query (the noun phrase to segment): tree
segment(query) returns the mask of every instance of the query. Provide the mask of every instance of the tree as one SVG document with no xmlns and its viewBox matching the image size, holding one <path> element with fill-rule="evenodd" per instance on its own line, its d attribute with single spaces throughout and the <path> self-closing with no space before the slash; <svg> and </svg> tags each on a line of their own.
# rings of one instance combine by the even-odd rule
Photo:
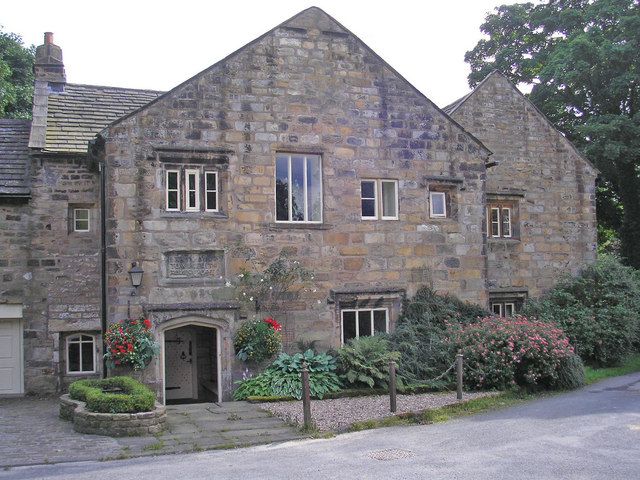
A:
<svg viewBox="0 0 640 480">
<path fill-rule="evenodd" d="M 33 89 L 34 80 L 33 75 L 33 69 L 35 50 L 35 46 L 25 47 L 21 37 L 16 34 L 3 31 L 0 25 L 0 118 L 31 118 Z"/>
<path fill-rule="evenodd" d="M 481 30 L 489 37 L 480 41 L 465 57 L 473 70 L 468 79 L 472 88 L 491 71 L 497 69 L 516 83 L 530 84 L 532 88 L 529 98 L 601 171 L 606 182 L 598 201 L 601 225 L 619 229 L 622 256 L 628 264 L 640 269 L 640 249 L 635 247 L 640 230 L 640 0 L 549 0 L 542 4 L 503 5 L 487 16 Z M 605 215 L 617 215 L 623 211 L 621 222 Z"/>
</svg>

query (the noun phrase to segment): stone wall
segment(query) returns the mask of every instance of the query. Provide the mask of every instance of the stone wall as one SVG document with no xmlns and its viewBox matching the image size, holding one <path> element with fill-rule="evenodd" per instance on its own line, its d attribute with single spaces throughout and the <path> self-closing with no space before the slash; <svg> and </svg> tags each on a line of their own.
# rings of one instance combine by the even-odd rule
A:
<svg viewBox="0 0 640 480">
<path fill-rule="evenodd" d="M 482 231 L 486 151 L 363 44 L 317 9 L 311 9 L 188 81 L 135 114 L 107 129 L 105 149 L 108 172 L 108 252 L 109 320 L 123 317 L 130 291 L 127 273 L 132 261 L 141 261 L 145 274 L 138 301 L 142 304 L 196 304 L 231 298 L 234 293 L 223 285 L 244 267 L 265 268 L 282 250 L 294 256 L 315 273 L 314 288 L 287 305 L 287 315 L 281 316 L 286 338 L 306 338 L 334 348 L 340 344 L 340 320 L 328 300 L 333 289 L 371 290 L 377 287 L 394 287 L 412 294 L 423 283 L 481 304 L 486 302 L 486 278 Z M 318 225 L 282 224 L 275 221 L 275 156 L 277 152 L 315 153 L 322 156 L 323 222 Z M 215 166 L 222 178 L 219 214 L 164 211 L 164 166 L 171 163 Z M 223 250 L 224 274 L 204 284 L 200 281 L 177 285 L 167 281 L 163 267 L 167 253 L 175 250 L 205 251 Z M 374 178 L 399 180 L 399 221 L 361 221 L 360 180 Z M 452 218 L 429 219 L 428 188 L 446 189 L 455 208 Z"/>
<path fill-rule="evenodd" d="M 452 117 L 487 146 L 493 153 L 491 159 L 499 165 L 487 169 L 487 200 L 515 204 L 517 213 L 513 238 L 488 238 L 488 280 L 490 292 L 507 293 L 511 291 L 526 291 L 530 297 L 536 297 L 553 286 L 563 274 L 575 274 L 585 265 L 594 261 L 596 256 L 595 180 L 597 172 L 518 90 L 502 75 L 494 72 L 453 112 Z"/>
<path fill-rule="evenodd" d="M 96 335 L 96 346 L 101 350 L 100 291 L 100 254 L 98 177 L 79 160 L 52 157 L 34 160 L 32 168 L 32 194 L 26 221 L 28 225 L 28 248 L 25 248 L 24 269 L 20 274 L 23 280 L 25 310 L 24 314 L 25 328 L 25 392 L 49 393 L 64 389 L 69 382 L 77 379 L 78 375 L 67 375 L 65 337 L 72 332 L 84 332 Z M 74 206 L 90 209 L 90 232 L 73 232 L 72 211 Z M 95 361 L 99 373 L 101 367 L 101 352 L 97 351 Z"/>
</svg>

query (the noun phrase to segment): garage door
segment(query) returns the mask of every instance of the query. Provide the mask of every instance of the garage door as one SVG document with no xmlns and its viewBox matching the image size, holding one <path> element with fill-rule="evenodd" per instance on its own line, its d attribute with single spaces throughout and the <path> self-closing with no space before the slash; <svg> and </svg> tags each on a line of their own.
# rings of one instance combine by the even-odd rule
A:
<svg viewBox="0 0 640 480">
<path fill-rule="evenodd" d="M 20 320 L 12 320 L 0 319 L 0 395 L 7 394 L 22 394 L 22 368 L 21 329 Z"/>
</svg>

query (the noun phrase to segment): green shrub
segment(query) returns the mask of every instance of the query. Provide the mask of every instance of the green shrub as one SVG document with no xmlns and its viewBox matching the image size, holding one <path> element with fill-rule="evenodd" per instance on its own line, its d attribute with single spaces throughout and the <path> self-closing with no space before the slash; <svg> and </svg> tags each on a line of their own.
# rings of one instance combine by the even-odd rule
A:
<svg viewBox="0 0 640 480">
<path fill-rule="evenodd" d="M 155 395 L 149 388 L 130 377 L 122 376 L 96 380 L 80 380 L 72 383 L 69 388 L 69 395 L 73 399 L 85 402 L 88 410 L 92 412 L 105 413 L 132 413 L 153 411 L 155 407 Z M 109 390 L 121 390 L 117 392 L 109 392 Z"/>
<path fill-rule="evenodd" d="M 458 324 L 468 324 L 488 315 L 487 311 L 476 305 L 463 302 L 451 295 L 439 295 L 427 287 L 423 287 L 410 299 L 405 299 L 402 312 L 398 320 L 395 330 L 389 337 L 392 350 L 400 352 L 401 356 L 401 376 L 411 383 L 423 383 L 436 377 L 446 370 L 453 361 L 456 353 L 454 348 L 446 338 L 447 325 L 451 323 Z"/>
<path fill-rule="evenodd" d="M 504 318 L 498 317 L 488 317 L 468 325 L 451 325 L 449 329 L 450 340 L 456 349 L 461 349 L 464 356 L 464 381 L 466 386 L 475 389 L 508 388 L 516 385 L 530 389 L 553 388 L 558 384 L 558 374 L 562 360 L 573 355 L 573 349 L 563 331 L 552 324 L 529 320 L 525 317 Z"/>
<path fill-rule="evenodd" d="M 564 279 L 542 299 L 529 301 L 522 314 L 536 317 L 543 321 L 556 323 L 565 331 L 583 361 L 593 366 L 608 366 L 617 365 L 640 346 L 640 278 L 637 270 L 624 266 L 614 258 L 604 256 L 583 271 L 579 277 Z"/>
<path fill-rule="evenodd" d="M 580 357 L 576 354 L 561 359 L 557 372 L 558 376 L 554 386 L 555 388 L 565 390 L 570 390 L 579 388 L 585 385 L 585 371 L 583 363 Z"/>
<path fill-rule="evenodd" d="M 322 399 L 327 393 L 337 391 L 341 388 L 341 383 L 336 373 L 336 359 L 330 355 L 322 353 L 317 354 L 308 349 L 304 354 L 300 353 L 293 355 L 283 353 L 262 373 L 256 376 L 236 383 L 239 385 L 234 394 L 234 399 L 240 400 L 255 396 L 264 397 L 293 397 L 298 399 L 302 398 L 302 387 L 301 374 L 303 362 L 307 364 L 311 397 Z"/>
<path fill-rule="evenodd" d="M 338 350 L 339 361 L 341 376 L 347 383 L 353 386 L 367 386 L 371 388 L 378 387 L 386 388 L 389 375 L 389 363 L 393 361 L 398 362 L 400 358 L 400 352 L 390 351 L 388 339 L 381 335 L 374 336 L 364 336 L 350 340 L 345 346 Z"/>
</svg>

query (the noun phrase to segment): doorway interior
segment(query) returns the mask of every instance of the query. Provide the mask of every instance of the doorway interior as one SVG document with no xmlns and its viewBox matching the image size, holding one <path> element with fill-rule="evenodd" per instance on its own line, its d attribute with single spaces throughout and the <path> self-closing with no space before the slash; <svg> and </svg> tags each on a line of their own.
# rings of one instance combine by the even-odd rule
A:
<svg viewBox="0 0 640 480">
<path fill-rule="evenodd" d="M 178 404 L 212 402 L 217 402 L 219 398 L 218 332 L 216 328 L 194 325 L 187 325 L 164 331 L 164 352 L 165 398 L 166 404 Z"/>
</svg>

